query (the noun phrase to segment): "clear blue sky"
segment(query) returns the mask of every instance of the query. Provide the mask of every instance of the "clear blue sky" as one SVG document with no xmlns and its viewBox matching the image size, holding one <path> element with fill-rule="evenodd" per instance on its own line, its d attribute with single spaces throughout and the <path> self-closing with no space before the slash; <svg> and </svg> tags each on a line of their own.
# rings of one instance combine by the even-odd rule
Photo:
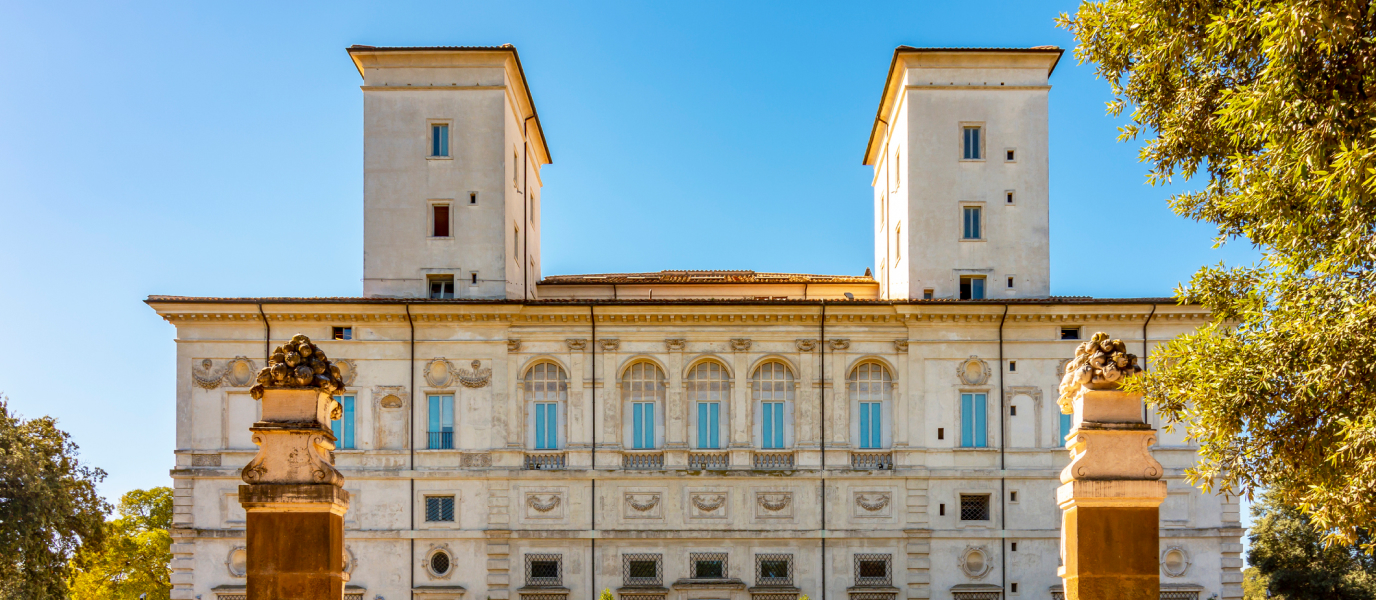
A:
<svg viewBox="0 0 1376 600">
<path fill-rule="evenodd" d="M 894 46 L 1072 46 L 1052 19 L 1075 2 L 863 3 L 397 3 L 17 2 L 0 2 L 0 50 L 7 59 L 0 95 L 0 389 L 23 416 L 54 415 L 75 438 L 85 461 L 110 471 L 102 491 L 113 498 L 130 489 L 168 484 L 174 443 L 174 330 L 141 302 L 148 294 L 318 296 L 362 293 L 362 106 L 359 76 L 343 50 L 347 45 L 515 45 L 519 50 L 556 162 L 544 170 L 544 274 L 696 268 L 859 274 L 873 265 L 870 172 L 860 161 Z M 1250 262 L 1256 254 L 1243 243 L 1211 250 L 1212 228 L 1177 218 L 1166 207 L 1167 190 L 1147 187 L 1135 146 L 1115 142 L 1116 124 L 1103 114 L 1108 88 L 1068 53 L 1053 76 L 1050 108 L 1052 290 L 1057 295 L 1129 296 L 1166 295 L 1203 263 Z M 288 268 L 275 259 L 283 249 L 311 257 L 305 265 Z"/>
</svg>

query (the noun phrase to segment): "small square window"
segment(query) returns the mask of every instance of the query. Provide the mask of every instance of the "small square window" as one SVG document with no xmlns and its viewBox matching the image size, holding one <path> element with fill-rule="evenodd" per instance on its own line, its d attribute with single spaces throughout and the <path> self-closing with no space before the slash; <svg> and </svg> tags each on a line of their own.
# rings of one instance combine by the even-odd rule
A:
<svg viewBox="0 0 1376 600">
<path fill-rule="evenodd" d="M 1080 327 L 1060 327 L 1060 340 L 1080 340 Z"/>
<path fill-rule="evenodd" d="M 1016 416 L 1017 414 L 1017 409 L 1016 405 L 1012 405 L 1009 407 L 1010 411 L 1010 416 Z"/>
<path fill-rule="evenodd" d="M 986 521 L 990 520 L 990 497 L 986 494 L 960 494 L 960 520 L 965 521 Z"/>
<path fill-rule="evenodd" d="M 561 568 L 562 556 L 555 554 L 526 554 L 526 581 L 529 586 L 561 586 Z"/>
<path fill-rule="evenodd" d="M 449 125 L 436 123 L 431 125 L 431 157 L 449 157 Z"/>
<path fill-rule="evenodd" d="M 891 555 L 883 554 L 856 554 L 855 559 L 855 586 L 886 586 L 891 585 L 890 565 L 891 561 Z"/>
<path fill-rule="evenodd" d="M 1017 547 L 1017 542 L 1011 542 L 1011 551 L 1015 552 L 1018 550 Z"/>
<path fill-rule="evenodd" d="M 1014 360 L 1010 360 L 1009 363 L 1009 372 L 1016 372 L 1017 370 L 1017 362 Z"/>
<path fill-rule="evenodd" d="M 1015 193 L 1011 190 L 1007 190 L 1005 193 L 1006 204 L 1011 205 L 1015 203 Z"/>
<path fill-rule="evenodd" d="M 352 327 L 344 327 L 336 326 L 332 328 L 332 338 L 335 340 L 352 340 Z"/>
<path fill-rule="evenodd" d="M 633 586 L 658 586 L 662 584 L 661 554 L 625 554 L 623 558 L 623 575 L 624 585 Z"/>
<path fill-rule="evenodd" d="M 447 204 L 432 204 L 432 237 L 450 237 L 450 206 Z"/>
<path fill-rule="evenodd" d="M 934 298 L 934 289 L 928 288 L 923 290 L 923 300 L 930 300 Z"/>
<path fill-rule="evenodd" d="M 982 128 L 977 126 L 965 126 L 963 129 L 963 152 L 962 156 L 964 160 L 980 160 L 983 156 L 981 150 L 981 138 Z"/>
<path fill-rule="evenodd" d="M 454 496 L 428 496 L 425 498 L 426 508 L 426 522 L 454 522 L 454 506 L 455 500 Z"/>
<path fill-rule="evenodd" d="M 690 558 L 692 579 L 727 579 L 727 568 L 726 563 L 727 557 L 725 553 L 691 553 Z"/>
<path fill-rule="evenodd" d="M 756 586 L 792 586 L 792 555 L 786 554 L 757 554 L 756 559 Z"/>
<path fill-rule="evenodd" d="M 1016 153 L 1015 149 L 1011 148 L 1005 148 L 1005 162 L 1016 162 Z"/>
<path fill-rule="evenodd" d="M 1018 584 L 1017 582 L 1011 582 L 1011 593 L 1015 594 L 1018 593 L 1019 589 Z"/>
<path fill-rule="evenodd" d="M 1009 503 L 1017 503 L 1019 500 L 1019 496 L 1018 491 L 1014 490 L 1011 490 L 1010 493 Z M 1016 549 L 1016 543 L 1014 543 L 1014 549 Z"/>
<path fill-rule="evenodd" d="M 960 279 L 960 299 L 964 300 L 981 299 L 985 299 L 985 278 L 981 276 L 962 276 Z"/>
<path fill-rule="evenodd" d="M 454 280 L 452 275 L 445 275 L 443 276 L 430 276 L 428 279 L 430 299 L 454 299 Z"/>
<path fill-rule="evenodd" d="M 963 218 L 962 239 L 969 240 L 976 240 L 983 239 L 982 232 L 982 209 L 978 206 L 965 206 L 963 209 Z"/>
<path fill-rule="evenodd" d="M 469 201 L 470 199 L 469 205 L 476 205 L 478 202 L 478 192 L 470 192 Z"/>
</svg>

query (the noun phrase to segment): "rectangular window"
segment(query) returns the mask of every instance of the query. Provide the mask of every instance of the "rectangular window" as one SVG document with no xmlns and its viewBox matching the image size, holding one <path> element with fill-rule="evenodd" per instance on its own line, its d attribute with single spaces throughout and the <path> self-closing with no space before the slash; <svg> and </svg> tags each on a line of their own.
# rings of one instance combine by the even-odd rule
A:
<svg viewBox="0 0 1376 600">
<path fill-rule="evenodd" d="M 535 403 L 535 443 L 536 449 L 552 450 L 558 448 L 558 404 L 550 402 Z"/>
<path fill-rule="evenodd" d="M 561 586 L 562 556 L 555 554 L 527 554 L 526 559 L 526 584 L 532 586 Z"/>
<path fill-rule="evenodd" d="M 762 402 L 762 425 L 761 432 L 763 449 L 780 449 L 784 448 L 783 402 Z"/>
<path fill-rule="evenodd" d="M 1059 415 L 1060 447 L 1066 447 L 1066 438 L 1070 433 L 1072 426 L 1073 415 L 1063 413 Z"/>
<path fill-rule="evenodd" d="M 431 157 L 449 157 L 449 126 L 446 124 L 432 124 L 431 139 Z"/>
<path fill-rule="evenodd" d="M 470 272 L 470 285 L 478 285 L 479 281 L 479 276 L 477 272 Z"/>
<path fill-rule="evenodd" d="M 655 404 L 651 402 L 634 402 L 632 406 L 633 416 L 633 449 L 651 449 L 655 447 Z"/>
<path fill-rule="evenodd" d="M 940 440 L 944 440 L 944 428 L 938 428 L 937 431 L 937 439 Z"/>
<path fill-rule="evenodd" d="M 1018 503 L 1018 492 L 1015 490 L 1008 493 L 1010 494 L 1009 501 L 1011 503 Z M 1016 543 L 1014 543 L 1014 550 L 1016 550 Z"/>
<path fill-rule="evenodd" d="M 923 300 L 930 300 L 934 298 L 934 289 L 928 288 L 923 290 Z"/>
<path fill-rule="evenodd" d="M 454 507 L 455 501 L 455 496 L 428 496 L 425 498 L 426 508 L 426 522 L 453 522 L 455 513 Z"/>
<path fill-rule="evenodd" d="M 1006 162 L 1015 162 L 1015 158 L 1016 154 L 1015 149 L 1007 148 L 1005 151 L 1005 158 Z"/>
<path fill-rule="evenodd" d="M 895 248 L 895 263 L 901 262 L 902 256 L 902 247 L 901 222 L 895 226 L 894 240 Z"/>
<path fill-rule="evenodd" d="M 337 326 L 332 328 L 332 338 L 335 340 L 352 340 L 352 327 L 343 327 Z"/>
<path fill-rule="evenodd" d="M 719 422 L 720 402 L 699 402 L 697 427 L 698 437 L 698 447 L 702 449 L 720 449 L 719 436 Z"/>
<path fill-rule="evenodd" d="M 939 516 L 945 516 L 945 504 L 943 503 L 944 504 L 939 504 Z"/>
<path fill-rule="evenodd" d="M 973 240 L 982 239 L 981 219 L 982 213 L 981 207 L 975 206 L 967 206 L 963 208 L 963 226 L 962 239 Z"/>
<path fill-rule="evenodd" d="M 1005 192 L 1006 204 L 1014 204 L 1014 192 L 1010 190 Z"/>
<path fill-rule="evenodd" d="M 1009 289 L 1013 289 L 1015 286 L 1015 276 L 1007 276 L 1006 281 L 1006 287 Z"/>
<path fill-rule="evenodd" d="M 1009 407 L 1010 411 L 1009 410 L 1010 416 L 1017 416 L 1016 405 L 1013 405 Z"/>
<path fill-rule="evenodd" d="M 342 414 L 340 419 L 331 421 L 331 428 L 335 436 L 338 449 L 355 449 L 355 395 L 334 396 L 342 406 Z"/>
<path fill-rule="evenodd" d="M 519 227 L 514 225 L 513 228 L 513 258 L 519 257 L 520 232 Z"/>
<path fill-rule="evenodd" d="M 977 126 L 968 126 L 963 128 L 963 159 L 970 160 L 978 160 L 982 158 L 981 149 L 981 128 Z"/>
<path fill-rule="evenodd" d="M 470 205 L 476 205 L 478 202 L 478 192 L 470 192 Z"/>
<path fill-rule="evenodd" d="M 447 204 L 434 204 L 432 207 L 432 237 L 450 237 L 450 206 Z"/>
<path fill-rule="evenodd" d="M 658 554 L 625 554 L 623 558 L 623 585 L 630 586 L 662 586 L 662 557 Z"/>
<path fill-rule="evenodd" d="M 428 449 L 454 449 L 454 426 L 453 395 L 429 395 L 429 440 Z"/>
<path fill-rule="evenodd" d="M 960 520 L 965 521 L 986 521 L 990 520 L 989 495 L 985 494 L 960 494 Z"/>
<path fill-rule="evenodd" d="M 860 402 L 859 406 L 860 416 L 860 448 L 865 449 L 875 449 L 882 448 L 882 402 Z"/>
<path fill-rule="evenodd" d="M 980 448 L 987 447 L 987 428 L 986 423 L 987 395 L 983 393 L 961 393 L 961 447 L 972 448 Z"/>
<path fill-rule="evenodd" d="M 756 586 L 792 586 L 792 554 L 756 554 Z"/>
<path fill-rule="evenodd" d="M 1017 362 L 1014 360 L 1010 360 L 1009 363 L 1009 372 L 1016 372 L 1017 370 Z"/>
<path fill-rule="evenodd" d="M 1080 327 L 1060 327 L 1060 340 L 1080 340 Z"/>
<path fill-rule="evenodd" d="M 452 274 L 447 276 L 431 276 L 428 278 L 430 299 L 454 299 L 454 282 Z"/>
<path fill-rule="evenodd" d="M 727 555 L 723 553 L 690 553 L 691 577 L 695 579 L 727 579 Z"/>
<path fill-rule="evenodd" d="M 981 276 L 962 276 L 960 279 L 960 299 L 964 300 L 985 298 L 985 278 Z"/>
<path fill-rule="evenodd" d="M 890 586 L 892 579 L 890 571 L 891 561 L 891 555 L 885 554 L 856 554 L 854 558 L 855 564 L 855 586 Z"/>
</svg>

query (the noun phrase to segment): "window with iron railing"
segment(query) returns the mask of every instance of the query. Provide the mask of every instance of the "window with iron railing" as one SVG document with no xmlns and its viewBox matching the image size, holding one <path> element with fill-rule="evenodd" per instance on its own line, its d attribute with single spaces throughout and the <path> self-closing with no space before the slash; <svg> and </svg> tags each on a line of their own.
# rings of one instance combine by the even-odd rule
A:
<svg viewBox="0 0 1376 600">
<path fill-rule="evenodd" d="M 692 579 L 727 579 L 727 553 L 690 553 L 690 571 Z"/>
<path fill-rule="evenodd" d="M 454 449 L 454 398 L 452 394 L 428 395 L 429 412 L 428 449 Z"/>
<path fill-rule="evenodd" d="M 455 519 L 455 497 L 451 495 L 446 496 L 429 496 L 425 497 L 425 517 L 427 522 L 453 522 Z"/>
<path fill-rule="evenodd" d="M 530 586 L 558 586 L 562 584 L 562 555 L 556 554 L 527 554 L 525 558 L 526 574 L 526 583 Z"/>
<path fill-rule="evenodd" d="M 855 586 L 890 586 L 892 581 L 891 568 L 892 556 L 888 554 L 856 554 L 854 558 L 855 578 Z"/>
<path fill-rule="evenodd" d="M 789 554 L 774 554 L 759 554 L 755 555 L 756 569 L 756 586 L 791 586 L 793 582 L 792 577 L 792 562 L 793 556 Z"/>
<path fill-rule="evenodd" d="M 623 559 L 623 584 L 629 586 L 657 586 L 662 585 L 662 558 L 660 554 L 624 554 Z"/>
</svg>

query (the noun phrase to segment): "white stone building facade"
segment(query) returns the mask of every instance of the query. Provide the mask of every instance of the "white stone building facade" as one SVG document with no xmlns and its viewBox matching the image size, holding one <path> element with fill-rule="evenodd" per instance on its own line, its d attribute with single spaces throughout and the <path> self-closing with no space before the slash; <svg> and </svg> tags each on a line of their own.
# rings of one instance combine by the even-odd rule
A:
<svg viewBox="0 0 1376 600">
<path fill-rule="evenodd" d="M 1058 592 L 1060 510 L 1054 505 L 1067 425 L 1054 402 L 1062 366 L 1089 333 L 1103 330 L 1140 352 L 1204 323 L 1206 312 L 1165 299 L 1064 298 L 1049 296 L 1046 104 L 1058 49 L 961 50 L 900 48 L 896 50 L 865 161 L 875 167 L 876 277 L 696 271 L 542 277 L 539 268 L 539 170 L 552 161 L 514 48 L 378 48 L 349 49 L 365 81 L 365 295 L 357 298 L 148 298 L 149 305 L 176 327 L 178 376 L 173 598 L 223 600 L 243 598 L 244 514 L 236 499 L 240 470 L 256 452 L 248 430 L 259 412 L 247 389 L 270 348 L 303 332 L 341 364 L 348 386 L 334 454 L 352 499 L 345 526 L 351 599 L 591 600 L 606 589 L 627 600 L 846 600 L 1053 598 Z M 1160 513 L 1163 598 L 1240 598 L 1240 528 L 1237 498 L 1203 495 L 1182 479 L 1197 450 L 1164 431 L 1155 450 L 1170 488 Z"/>
</svg>

